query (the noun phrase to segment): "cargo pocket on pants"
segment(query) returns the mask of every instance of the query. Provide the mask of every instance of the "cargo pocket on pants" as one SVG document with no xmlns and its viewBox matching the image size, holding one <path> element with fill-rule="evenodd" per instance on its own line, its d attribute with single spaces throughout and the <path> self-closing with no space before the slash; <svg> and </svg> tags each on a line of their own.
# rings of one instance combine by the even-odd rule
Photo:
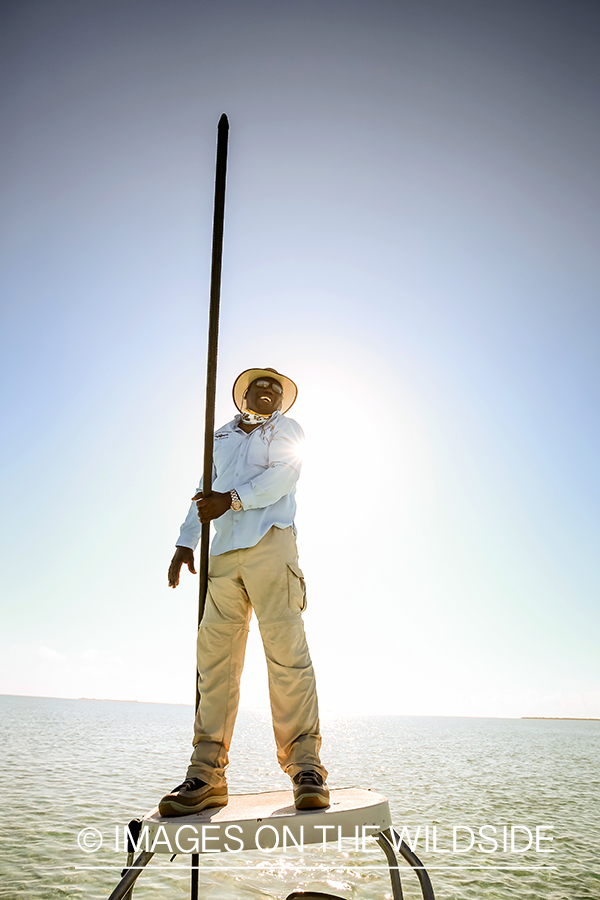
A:
<svg viewBox="0 0 600 900">
<path fill-rule="evenodd" d="M 307 604 L 306 597 L 306 589 L 304 577 L 300 568 L 295 564 L 287 562 L 288 572 L 288 601 L 290 609 L 295 612 L 303 612 L 306 608 Z"/>
</svg>

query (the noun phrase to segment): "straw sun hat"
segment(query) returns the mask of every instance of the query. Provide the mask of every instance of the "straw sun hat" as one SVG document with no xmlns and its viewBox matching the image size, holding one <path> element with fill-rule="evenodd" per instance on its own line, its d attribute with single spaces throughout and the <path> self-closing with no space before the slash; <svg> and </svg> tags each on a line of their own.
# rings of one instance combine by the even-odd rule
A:
<svg viewBox="0 0 600 900">
<path fill-rule="evenodd" d="M 233 399 L 236 407 L 241 412 L 244 397 L 249 386 L 256 380 L 262 377 L 269 379 L 277 380 L 280 384 L 283 390 L 283 396 L 281 412 L 286 413 L 291 407 L 295 401 L 297 396 L 297 386 L 291 379 L 279 373 L 275 369 L 269 368 L 262 368 L 260 369 L 252 369 L 246 370 L 239 375 L 233 386 Z"/>
</svg>

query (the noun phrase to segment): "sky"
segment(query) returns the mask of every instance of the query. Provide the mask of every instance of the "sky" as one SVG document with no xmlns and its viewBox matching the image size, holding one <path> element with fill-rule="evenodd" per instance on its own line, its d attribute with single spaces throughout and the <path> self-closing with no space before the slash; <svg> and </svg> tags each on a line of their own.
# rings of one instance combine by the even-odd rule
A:
<svg viewBox="0 0 600 900">
<path fill-rule="evenodd" d="M 2 404 L 0 693 L 193 703 L 198 581 L 189 575 L 175 592 L 167 589 L 166 570 L 201 469 L 216 125 L 224 111 L 230 122 L 216 421 L 232 418 L 231 383 L 245 368 L 271 366 L 295 379 L 300 395 L 291 413 L 306 431 L 305 463 L 298 490 L 298 546 L 308 588 L 307 630 L 323 710 L 402 715 L 600 717 L 599 589 L 600 481 L 599 289 L 600 11 L 592 0 L 312 0 L 308 2 L 163 0 L 3 0 L 0 43 L 2 216 L 0 258 Z M 256 626 L 252 627 L 241 699 L 244 706 L 268 706 L 265 667 Z"/>
</svg>

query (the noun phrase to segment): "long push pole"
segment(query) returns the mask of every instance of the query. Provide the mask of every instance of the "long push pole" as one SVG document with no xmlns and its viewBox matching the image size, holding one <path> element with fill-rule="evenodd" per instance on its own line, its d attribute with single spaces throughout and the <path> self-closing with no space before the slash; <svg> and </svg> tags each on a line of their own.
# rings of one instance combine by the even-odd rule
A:
<svg viewBox="0 0 600 900">
<path fill-rule="evenodd" d="M 219 318 L 223 239 L 226 177 L 229 124 L 227 116 L 223 114 L 218 122 L 213 227 L 209 320 L 207 364 L 203 477 L 202 490 L 204 496 L 208 496 L 212 490 L 213 453 Z M 204 613 L 208 582 L 209 545 L 210 539 L 210 523 L 202 524 L 200 551 L 198 625 L 199 627 Z M 191 858 L 191 900 L 198 900 L 199 855 L 194 853 Z M 198 685 L 198 674 L 196 671 L 196 696 L 195 707 L 197 711 L 200 697 Z"/>
</svg>

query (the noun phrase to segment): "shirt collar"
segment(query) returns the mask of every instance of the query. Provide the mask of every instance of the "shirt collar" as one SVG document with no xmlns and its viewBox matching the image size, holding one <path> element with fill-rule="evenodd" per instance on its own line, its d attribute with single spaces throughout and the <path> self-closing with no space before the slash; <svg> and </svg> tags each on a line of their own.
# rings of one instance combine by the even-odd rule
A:
<svg viewBox="0 0 600 900">
<path fill-rule="evenodd" d="M 276 410 L 265 422 L 261 424 L 251 432 L 248 434 L 251 434 L 258 430 L 274 422 L 283 415 L 280 410 Z M 238 413 L 232 421 L 233 426 L 239 428 L 240 423 L 242 419 L 241 413 Z"/>
</svg>

